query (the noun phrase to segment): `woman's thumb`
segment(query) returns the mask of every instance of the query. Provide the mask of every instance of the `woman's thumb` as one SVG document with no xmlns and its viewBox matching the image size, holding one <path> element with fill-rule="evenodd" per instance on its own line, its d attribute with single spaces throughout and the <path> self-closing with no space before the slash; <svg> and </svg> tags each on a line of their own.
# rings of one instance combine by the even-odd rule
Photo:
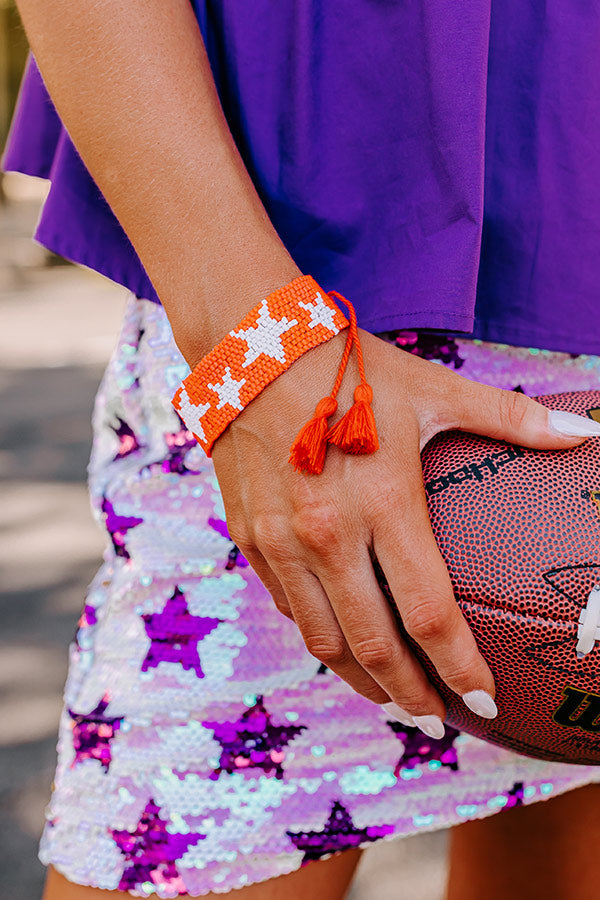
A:
<svg viewBox="0 0 600 900">
<path fill-rule="evenodd" d="M 469 381 L 461 393 L 454 411 L 458 414 L 461 423 L 454 427 L 525 446 L 543 449 L 558 449 L 579 444 L 588 437 L 600 435 L 600 423 L 587 416 L 578 415 L 561 409 L 551 409 L 520 392 L 501 389 Z"/>
</svg>

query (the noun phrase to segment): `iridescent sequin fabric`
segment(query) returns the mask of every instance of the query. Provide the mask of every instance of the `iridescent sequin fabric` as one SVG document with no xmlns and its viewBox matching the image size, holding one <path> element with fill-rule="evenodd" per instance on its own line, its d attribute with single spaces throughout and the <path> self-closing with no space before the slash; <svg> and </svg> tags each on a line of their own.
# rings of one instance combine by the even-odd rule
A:
<svg viewBox="0 0 600 900">
<path fill-rule="evenodd" d="M 600 769 L 538 762 L 497 748 L 450 729 L 440 742 L 390 720 L 383 710 L 355 693 L 307 652 L 295 626 L 279 613 L 246 560 L 231 541 L 213 465 L 180 422 L 170 399 L 189 369 L 178 352 L 162 307 L 130 294 L 121 336 L 97 396 L 89 480 L 94 513 L 107 536 L 106 559 L 89 588 L 73 641 L 58 742 L 58 764 L 39 855 L 73 882 L 162 898 L 222 892 L 288 872 L 333 852 L 489 815 L 507 807 L 534 802 L 600 778 Z M 382 336 L 404 349 L 458 370 L 467 378 L 532 394 L 599 387 L 600 357 L 580 356 L 404 332 Z"/>
</svg>

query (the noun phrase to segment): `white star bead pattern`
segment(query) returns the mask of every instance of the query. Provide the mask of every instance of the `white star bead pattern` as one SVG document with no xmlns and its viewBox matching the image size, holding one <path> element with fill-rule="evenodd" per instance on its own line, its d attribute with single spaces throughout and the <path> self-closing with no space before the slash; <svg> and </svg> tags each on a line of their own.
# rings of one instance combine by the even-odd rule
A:
<svg viewBox="0 0 600 900">
<path fill-rule="evenodd" d="M 189 373 L 175 393 L 172 402 L 189 430 L 193 432 L 209 458 L 216 439 L 265 386 L 284 371 L 305 352 L 331 338 L 350 323 L 331 296 L 309 275 L 301 275 L 265 296 L 242 319 Z"/>
<path fill-rule="evenodd" d="M 335 323 L 334 318 L 336 310 L 325 304 L 324 300 L 320 292 L 316 292 L 315 303 L 299 301 L 298 305 L 307 311 L 311 317 L 311 321 L 308 323 L 310 328 L 314 328 L 316 325 L 320 324 L 332 331 L 337 333 L 338 329 Z"/>
<path fill-rule="evenodd" d="M 220 410 L 226 403 L 240 411 L 244 408 L 240 400 L 240 389 L 246 382 L 245 377 L 238 381 L 232 378 L 231 373 L 231 369 L 227 365 L 223 378 L 222 383 L 212 384 L 208 384 L 209 388 L 217 393 L 219 397 L 219 402 L 215 408 Z"/>
<path fill-rule="evenodd" d="M 212 406 L 208 402 L 200 405 L 194 405 L 191 401 L 185 387 L 182 387 L 179 398 L 180 407 L 178 411 L 187 428 L 203 440 L 207 439 L 200 420 Z"/>
<path fill-rule="evenodd" d="M 245 368 L 255 361 L 260 355 L 264 354 L 284 364 L 286 360 L 281 335 L 299 323 L 294 319 L 289 320 L 285 316 L 280 320 L 273 319 L 270 314 L 266 297 L 261 304 L 256 326 L 242 330 L 229 332 L 231 336 L 245 341 L 248 346 L 242 367 Z"/>
</svg>

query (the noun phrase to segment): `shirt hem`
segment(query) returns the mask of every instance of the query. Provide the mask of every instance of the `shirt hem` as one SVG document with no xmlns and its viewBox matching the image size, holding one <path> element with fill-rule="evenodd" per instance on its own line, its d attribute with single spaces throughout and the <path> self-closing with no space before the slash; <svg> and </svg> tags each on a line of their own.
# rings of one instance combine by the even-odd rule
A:
<svg viewBox="0 0 600 900">
<path fill-rule="evenodd" d="M 543 329 L 516 324 L 510 325 L 493 320 L 482 321 L 475 316 L 429 309 L 422 309 L 377 316 L 359 318 L 360 327 L 372 333 L 385 331 L 423 329 L 453 333 L 459 337 L 478 339 L 496 343 L 575 354 L 600 355 L 600 338 L 588 340 L 566 333 L 550 334 Z M 122 274 L 111 271 L 110 267 L 89 258 L 80 249 L 72 249 L 64 240 L 64 236 L 44 231 L 43 207 L 32 239 L 49 250 L 73 262 L 94 270 L 134 293 L 139 297 L 160 304 L 160 300 L 147 275 L 132 279 L 130 271 Z M 2 171 L 14 171 L 43 178 L 47 177 L 38 172 L 28 171 L 28 166 L 22 162 L 18 165 L 5 158 L 10 155 L 5 153 L 0 163 Z M 388 287 L 376 289 L 381 296 L 388 292 Z"/>
</svg>

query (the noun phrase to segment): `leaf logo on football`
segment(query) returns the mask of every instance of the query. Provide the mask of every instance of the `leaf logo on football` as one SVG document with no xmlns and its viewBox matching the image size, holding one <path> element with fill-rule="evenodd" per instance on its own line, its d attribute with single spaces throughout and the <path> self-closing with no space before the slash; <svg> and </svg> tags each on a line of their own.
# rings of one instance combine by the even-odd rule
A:
<svg viewBox="0 0 600 900">
<path fill-rule="evenodd" d="M 542 577 L 547 583 L 564 597 L 575 603 L 583 609 L 590 592 L 600 581 L 600 564 L 594 563 L 583 563 L 581 564 L 560 566 L 543 572 Z"/>
<path fill-rule="evenodd" d="M 596 646 L 583 660 L 578 660 L 575 651 L 577 639 L 577 628 L 563 623 L 555 624 L 555 629 L 568 632 L 562 636 L 544 641 L 538 644 L 531 644 L 523 650 L 523 655 L 530 660 L 540 665 L 547 670 L 579 679 L 588 677 L 597 681 L 597 674 L 600 661 L 600 647 Z"/>
<path fill-rule="evenodd" d="M 552 624 L 556 636 L 538 643 L 531 644 L 524 649 L 524 655 L 552 671 L 579 678 L 588 676 L 592 678 L 597 674 L 600 657 L 600 646 L 593 649 L 585 660 L 578 660 L 576 655 L 577 633 L 577 621 L 569 622 L 555 620 Z M 585 607 L 589 594 L 600 581 L 600 564 L 569 565 L 555 568 L 542 573 L 543 580 L 565 598 L 577 604 L 581 610 Z"/>
</svg>

